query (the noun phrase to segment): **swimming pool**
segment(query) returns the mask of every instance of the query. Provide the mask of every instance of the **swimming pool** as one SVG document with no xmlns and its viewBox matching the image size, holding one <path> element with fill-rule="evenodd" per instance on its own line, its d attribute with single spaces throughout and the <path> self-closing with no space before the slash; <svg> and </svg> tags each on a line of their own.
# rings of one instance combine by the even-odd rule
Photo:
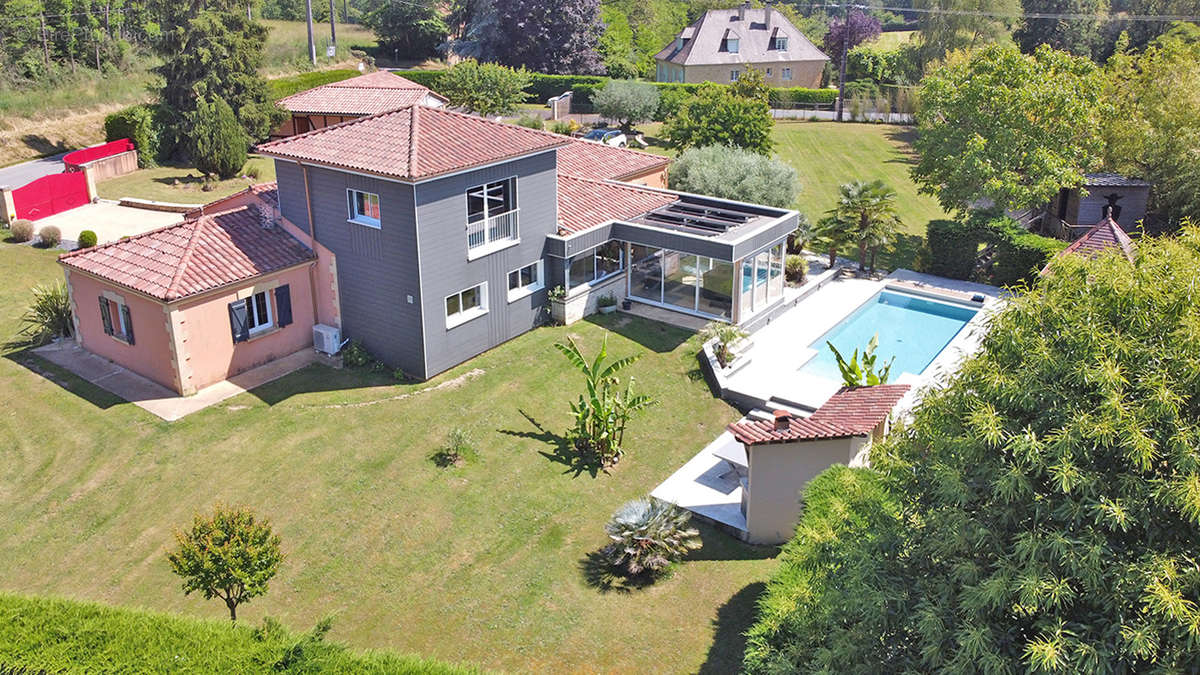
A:
<svg viewBox="0 0 1200 675">
<path fill-rule="evenodd" d="M 826 343 L 831 342 L 848 360 L 856 349 L 863 350 L 874 335 L 878 334 L 877 366 L 894 357 L 890 378 L 895 381 L 901 373 L 920 374 L 977 313 L 977 309 L 888 290 L 883 290 L 811 344 L 817 354 L 800 368 L 800 372 L 839 381 L 841 377 L 836 360 Z"/>
</svg>

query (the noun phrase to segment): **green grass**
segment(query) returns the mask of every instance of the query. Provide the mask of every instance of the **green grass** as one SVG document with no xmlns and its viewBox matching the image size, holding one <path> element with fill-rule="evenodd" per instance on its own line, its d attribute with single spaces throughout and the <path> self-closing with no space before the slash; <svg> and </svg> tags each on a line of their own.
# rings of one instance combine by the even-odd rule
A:
<svg viewBox="0 0 1200 675">
<path fill-rule="evenodd" d="M 873 46 L 882 49 L 888 50 L 896 48 L 915 39 L 917 31 L 894 31 L 890 32 L 884 32 L 875 40 L 870 43 Z"/>
<path fill-rule="evenodd" d="M 261 70 L 272 75 L 277 75 L 308 71 L 314 69 L 309 59 L 306 22 L 300 21 L 261 20 L 270 30 L 264 49 L 264 64 Z M 314 22 L 313 30 L 317 56 L 317 68 L 327 68 L 337 64 L 344 64 L 354 61 L 349 49 L 365 50 L 377 47 L 377 40 L 372 32 L 360 24 L 338 23 L 336 27 L 338 40 L 336 54 L 333 58 L 326 57 L 326 50 L 330 42 L 330 30 L 328 22 Z"/>
<path fill-rule="evenodd" d="M 227 621 L 193 619 L 169 614 L 149 612 L 56 598 L 39 598 L 0 593 L 0 670 L 16 668 L 16 672 L 91 672 L 272 673 L 285 667 L 331 673 L 392 673 L 408 675 L 466 675 L 477 670 L 384 651 L 354 653 L 335 643 L 314 641 L 280 627 L 232 625 Z"/>
<path fill-rule="evenodd" d="M 127 197 L 177 203 L 202 204 L 224 197 L 244 189 L 251 184 L 274 181 L 275 177 L 274 163 L 271 159 L 252 155 L 243 171 L 258 169 L 258 178 L 238 177 L 212 183 L 210 191 L 203 190 L 203 180 L 200 172 L 191 167 L 175 165 L 141 169 L 129 174 L 96 183 L 99 196 L 106 199 L 119 199 Z"/>
<path fill-rule="evenodd" d="M 704 546 L 665 579 L 645 590 L 597 586 L 587 561 L 606 541 L 602 526 L 621 503 L 649 492 L 721 432 L 739 413 L 712 395 L 697 370 L 698 339 L 672 327 L 616 315 L 565 327 L 538 328 L 423 384 L 397 385 L 389 376 L 315 366 L 170 424 L 24 352 L 0 357 L 0 500 L 0 588 L 26 594 L 65 596 L 218 619 L 225 615 L 223 603 L 184 596 L 164 557 L 174 530 L 219 500 L 248 506 L 271 521 L 282 537 L 286 559 L 268 594 L 239 609 L 240 620 L 257 625 L 266 613 L 293 627 L 307 627 L 331 612 L 337 617 L 330 638 L 357 648 L 375 647 L 512 671 L 603 672 L 733 672 L 739 665 L 756 598 L 775 566 L 774 551 L 746 547 L 724 534 L 702 526 Z M 551 345 L 573 334 L 593 354 L 606 330 L 613 355 L 646 354 L 631 369 L 639 389 L 662 401 L 628 428 L 627 455 L 610 475 L 575 474 L 561 436 L 571 422 L 568 401 L 579 393 L 581 379 Z M 50 252 L 3 244 L 0 251 L 0 334 L 12 335 L 32 285 L 62 279 Z M 456 425 L 469 429 L 479 445 L 477 462 L 441 470 L 428 459 Z"/>
</svg>

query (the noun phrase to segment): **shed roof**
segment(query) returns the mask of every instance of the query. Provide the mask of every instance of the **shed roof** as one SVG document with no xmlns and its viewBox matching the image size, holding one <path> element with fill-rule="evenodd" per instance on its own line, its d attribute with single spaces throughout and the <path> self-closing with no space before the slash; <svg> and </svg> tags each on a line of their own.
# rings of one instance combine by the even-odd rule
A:
<svg viewBox="0 0 1200 675">
<path fill-rule="evenodd" d="M 401 109 L 360 118 L 260 145 L 259 152 L 274 157 L 304 161 L 410 181 L 427 178 L 554 148 L 569 143 L 569 139 L 556 134 L 489 120 L 440 108 L 412 105 Z"/>
<path fill-rule="evenodd" d="M 1140 178 L 1130 177 L 1115 173 L 1093 173 L 1085 175 L 1084 187 L 1150 187 L 1150 183 Z"/>
<path fill-rule="evenodd" d="M 1128 235 L 1115 220 L 1109 216 L 1095 225 L 1055 256 L 1055 258 L 1071 254 L 1078 254 L 1093 257 L 1112 249 L 1120 250 L 1128 260 L 1133 261 L 1136 245 Z M 1051 266 L 1047 264 L 1042 270 L 1041 274 L 1046 274 Z"/>
<path fill-rule="evenodd" d="M 911 388 L 906 384 L 892 384 L 866 387 L 843 387 L 810 416 L 806 418 L 792 419 L 786 428 L 776 430 L 774 421 L 742 421 L 728 425 L 729 431 L 740 441 L 746 445 L 753 445 L 839 438 L 868 435 L 889 416 L 896 405 Z"/>
<path fill-rule="evenodd" d="M 299 264 L 315 258 L 314 253 L 279 226 L 264 227 L 260 214 L 270 208 L 264 201 L 261 205 L 248 205 L 222 212 L 205 215 L 108 244 L 63 254 L 58 259 L 64 266 L 82 271 L 164 301 L 174 301 Z"/>
<path fill-rule="evenodd" d="M 428 96 L 433 96 L 445 102 L 445 98 L 422 85 L 387 71 L 377 71 L 370 73 L 323 85 L 282 98 L 278 102 L 281 107 L 293 113 L 305 114 L 352 115 L 371 115 L 415 104 L 420 104 Z"/>
</svg>

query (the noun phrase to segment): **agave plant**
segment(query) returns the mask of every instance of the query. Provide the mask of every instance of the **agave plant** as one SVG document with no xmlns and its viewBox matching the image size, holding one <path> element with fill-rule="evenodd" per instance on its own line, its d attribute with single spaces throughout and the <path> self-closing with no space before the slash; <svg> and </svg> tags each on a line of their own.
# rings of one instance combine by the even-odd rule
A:
<svg viewBox="0 0 1200 675">
<path fill-rule="evenodd" d="M 874 353 L 878 344 L 877 332 L 871 339 L 860 357 L 859 350 L 856 348 L 851 359 L 847 361 L 831 342 L 827 341 L 827 345 L 834 355 L 843 379 L 843 384 L 850 387 L 861 386 L 873 386 L 887 383 L 890 375 L 890 371 L 894 358 L 890 359 L 877 370 L 876 367 L 877 355 Z"/>
<path fill-rule="evenodd" d="M 714 354 L 722 367 L 726 367 L 734 359 L 735 355 L 732 349 L 732 345 L 747 337 L 748 333 L 736 325 L 723 322 L 713 321 L 706 325 L 700 333 L 703 342 L 716 341 L 714 345 Z"/>
<path fill-rule="evenodd" d="M 606 560 L 613 566 L 632 576 L 645 574 L 656 575 L 691 551 L 702 546 L 698 531 L 690 526 L 690 514 L 672 504 L 653 497 L 632 500 L 621 506 L 604 528 L 612 542 L 603 551 Z"/>
<path fill-rule="evenodd" d="M 585 376 L 585 391 L 571 407 L 575 417 L 575 428 L 568 434 L 577 449 L 593 452 L 603 466 L 610 466 L 616 463 L 622 453 L 623 436 L 626 425 L 632 416 L 657 402 L 650 396 L 633 394 L 634 381 L 632 376 L 622 390 L 618 373 L 639 359 L 640 354 L 607 362 L 607 334 L 598 353 L 590 363 L 572 337 L 566 343 L 556 343 L 555 347 Z"/>
<path fill-rule="evenodd" d="M 20 319 L 22 326 L 17 333 L 34 344 L 44 344 L 56 337 L 69 337 L 72 333 L 72 318 L 69 296 L 65 284 L 60 283 L 50 286 L 35 286 L 33 290 L 34 300 Z"/>
</svg>

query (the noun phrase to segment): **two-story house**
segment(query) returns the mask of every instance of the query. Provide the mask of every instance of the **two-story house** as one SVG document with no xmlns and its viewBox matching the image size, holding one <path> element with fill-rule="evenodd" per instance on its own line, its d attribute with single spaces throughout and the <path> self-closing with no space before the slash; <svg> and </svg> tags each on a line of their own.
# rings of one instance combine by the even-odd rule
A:
<svg viewBox="0 0 1200 675">
<path fill-rule="evenodd" d="M 781 13 L 773 7 L 751 8 L 748 2 L 735 9 L 709 10 L 694 23 L 684 28 L 672 42 L 655 55 L 657 81 L 697 83 L 708 81 L 727 84 L 737 80 L 750 66 L 761 71 L 768 86 L 819 88 L 824 69 L 829 58 Z"/>
<path fill-rule="evenodd" d="M 63 256 L 81 345 L 185 394 L 271 359 L 311 345 L 314 326 L 322 323 L 357 341 L 390 366 L 424 380 L 533 328 L 546 319 L 547 291 L 562 286 L 578 317 L 587 312 L 601 293 L 694 315 L 752 326 L 768 319 L 783 304 L 783 243 L 798 221 L 794 211 L 672 192 L 660 187 L 668 159 L 435 108 L 414 105 L 263 144 L 258 152 L 275 159 L 277 183 L 210 205 L 181 225 Z"/>
</svg>

